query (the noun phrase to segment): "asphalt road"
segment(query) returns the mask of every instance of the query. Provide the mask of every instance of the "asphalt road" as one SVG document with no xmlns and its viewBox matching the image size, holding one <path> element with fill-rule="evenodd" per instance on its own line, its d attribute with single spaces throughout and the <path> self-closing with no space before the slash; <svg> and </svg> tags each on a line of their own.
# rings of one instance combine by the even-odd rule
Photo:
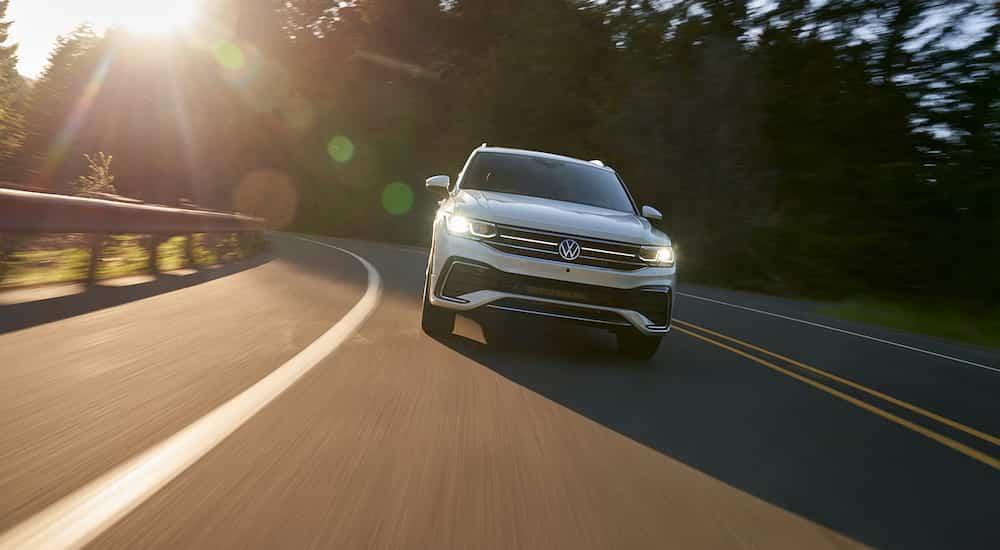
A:
<svg viewBox="0 0 1000 550">
<path fill-rule="evenodd" d="M 369 261 L 371 269 L 342 251 L 287 235 L 274 235 L 272 251 L 253 262 L 198 274 L 167 275 L 154 282 L 0 307 L 0 547 L 185 548 L 765 548 L 997 548 L 1000 542 L 1000 355 L 993 352 L 820 317 L 810 304 L 681 284 L 675 329 L 651 364 L 617 358 L 610 334 L 516 317 L 459 318 L 455 336 L 434 341 L 418 329 L 425 253 L 419 249 L 324 239 Z"/>
</svg>

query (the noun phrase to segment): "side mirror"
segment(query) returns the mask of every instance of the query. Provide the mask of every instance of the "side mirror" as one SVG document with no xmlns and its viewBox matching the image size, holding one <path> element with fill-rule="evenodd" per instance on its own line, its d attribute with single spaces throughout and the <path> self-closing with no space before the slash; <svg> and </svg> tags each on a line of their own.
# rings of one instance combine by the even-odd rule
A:
<svg viewBox="0 0 1000 550">
<path fill-rule="evenodd" d="M 652 221 L 662 221 L 663 217 L 662 213 L 658 210 L 652 206 L 644 205 L 641 210 L 642 217 L 646 218 Z"/>
<path fill-rule="evenodd" d="M 446 195 L 449 193 L 450 185 L 450 177 L 446 175 L 436 175 L 425 180 L 425 185 L 428 190 L 442 195 Z"/>
</svg>

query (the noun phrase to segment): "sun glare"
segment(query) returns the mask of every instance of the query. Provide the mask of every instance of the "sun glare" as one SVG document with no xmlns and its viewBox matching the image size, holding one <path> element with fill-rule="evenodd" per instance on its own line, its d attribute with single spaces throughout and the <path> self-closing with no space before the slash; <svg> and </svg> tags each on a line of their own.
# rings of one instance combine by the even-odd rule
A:
<svg viewBox="0 0 1000 550">
<path fill-rule="evenodd" d="M 137 34 L 150 35 L 164 34 L 183 30 L 190 25 L 196 16 L 198 0 L 174 0 L 165 2 L 161 0 L 114 0 L 109 2 L 111 13 L 107 14 L 113 26 L 120 26 Z"/>
</svg>

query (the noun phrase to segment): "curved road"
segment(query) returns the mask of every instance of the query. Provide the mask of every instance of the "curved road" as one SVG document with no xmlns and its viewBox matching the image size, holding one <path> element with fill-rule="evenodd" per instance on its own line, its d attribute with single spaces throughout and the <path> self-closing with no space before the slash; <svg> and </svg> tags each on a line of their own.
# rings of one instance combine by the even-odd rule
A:
<svg viewBox="0 0 1000 550">
<path fill-rule="evenodd" d="M 688 285 L 680 287 L 674 331 L 651 364 L 623 361 L 606 333 L 515 317 L 460 318 L 453 337 L 434 341 L 418 329 L 425 252 L 418 249 L 278 234 L 267 257 L 207 273 L 165 275 L 155 282 L 0 307 L 0 547 L 156 548 L 810 548 L 995 548 L 1000 536 L 1000 356 L 994 352 L 821 318 L 809 304 Z"/>
</svg>

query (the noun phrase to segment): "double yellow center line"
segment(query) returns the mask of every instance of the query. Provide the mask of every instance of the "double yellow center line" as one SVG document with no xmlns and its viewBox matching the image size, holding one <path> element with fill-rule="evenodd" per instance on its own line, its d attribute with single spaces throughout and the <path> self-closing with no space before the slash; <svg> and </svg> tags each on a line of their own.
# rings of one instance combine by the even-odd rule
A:
<svg viewBox="0 0 1000 550">
<path fill-rule="evenodd" d="M 731 352 L 770 369 L 799 381 L 887 420 L 908 429 L 993 468 L 1000 470 L 1000 460 L 994 457 L 939 433 L 855 397 L 817 380 L 804 375 L 803 371 L 823 379 L 837 383 L 969 435 L 995 446 L 1000 446 L 1000 438 L 993 436 L 853 381 L 749 343 L 679 319 L 673 319 L 675 330 Z M 780 365 L 746 351 L 750 350 L 782 362 L 791 367 Z"/>
</svg>

